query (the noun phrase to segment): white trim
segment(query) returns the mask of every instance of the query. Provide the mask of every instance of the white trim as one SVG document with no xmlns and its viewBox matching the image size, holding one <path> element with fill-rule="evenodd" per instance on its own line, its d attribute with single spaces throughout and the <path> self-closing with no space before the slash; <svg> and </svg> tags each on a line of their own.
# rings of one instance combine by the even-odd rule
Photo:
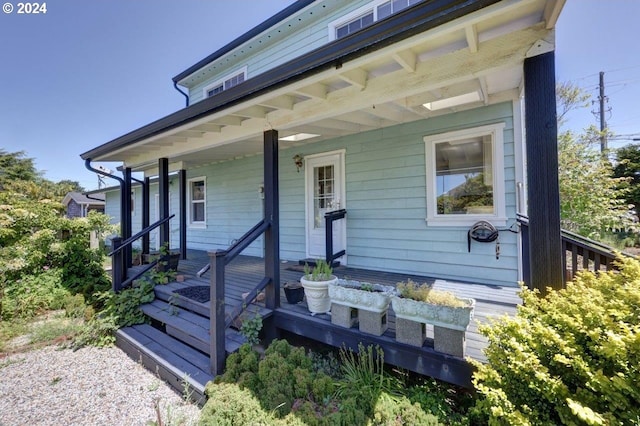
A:
<svg viewBox="0 0 640 426">
<path fill-rule="evenodd" d="M 207 224 L 207 191 L 206 176 L 199 176 L 187 180 L 188 206 L 188 219 L 187 223 L 189 228 L 197 228 L 199 229 L 206 228 Z M 193 210 L 192 189 L 191 182 L 204 181 L 204 200 L 197 202 L 204 204 L 204 221 L 199 221 L 195 222 L 192 220 L 193 216 Z"/>
<path fill-rule="evenodd" d="M 514 151 L 515 171 L 516 213 L 522 213 L 526 214 L 527 210 L 526 179 L 526 169 L 524 137 L 524 106 L 523 108 L 524 97 L 522 96 L 513 101 L 513 114 L 514 120 L 513 124 L 514 132 Z M 522 234 L 518 232 L 516 241 L 517 247 L 518 277 L 518 281 L 523 281 L 523 277 L 522 238 Z"/>
<path fill-rule="evenodd" d="M 425 148 L 426 182 L 426 197 L 427 214 L 426 221 L 428 226 L 470 226 L 479 220 L 486 220 L 497 226 L 505 226 L 507 221 L 505 199 L 504 164 L 504 134 L 505 122 L 488 125 L 456 131 L 433 135 L 424 136 Z M 491 135 L 492 149 L 493 175 L 494 214 L 439 215 L 437 214 L 436 169 L 433 160 L 435 156 L 435 144 L 443 142 L 452 142 L 466 138 L 484 136 Z"/>
<path fill-rule="evenodd" d="M 308 165 L 310 160 L 337 155 L 340 163 L 340 204 L 340 209 L 347 209 L 346 178 L 346 167 L 345 165 L 346 149 L 341 149 L 332 151 L 308 155 L 304 156 L 305 182 L 305 241 L 305 257 L 311 257 L 309 251 L 310 243 L 309 212 L 308 194 L 311 176 L 309 172 Z M 347 227 L 345 218 L 344 226 L 341 239 L 342 247 L 347 251 Z M 347 265 L 347 253 L 340 259 L 341 264 Z"/>
<path fill-rule="evenodd" d="M 130 197 L 131 195 L 131 204 L 130 209 L 131 217 L 135 217 L 136 215 L 135 200 L 136 202 L 136 189 L 132 187 Z"/>
<path fill-rule="evenodd" d="M 373 12 L 373 23 L 378 22 L 378 6 L 391 0 L 375 0 L 355 10 L 328 23 L 328 41 L 333 41 L 337 38 L 336 36 L 337 28 L 357 19 L 358 18 Z"/>
<path fill-rule="evenodd" d="M 244 67 L 239 68 L 208 85 L 203 88 L 203 99 L 208 98 L 208 91 L 213 88 L 222 84 L 227 80 L 240 74 L 244 74 L 244 78 L 245 82 L 248 78 L 247 73 L 248 68 L 246 64 Z M 226 90 L 223 86 L 223 91 Z"/>
</svg>

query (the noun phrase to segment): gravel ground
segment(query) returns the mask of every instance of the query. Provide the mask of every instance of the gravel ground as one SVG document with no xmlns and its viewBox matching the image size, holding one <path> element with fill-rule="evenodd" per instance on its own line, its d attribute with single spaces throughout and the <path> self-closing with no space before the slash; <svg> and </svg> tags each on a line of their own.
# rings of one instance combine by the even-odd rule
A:
<svg viewBox="0 0 640 426">
<path fill-rule="evenodd" d="M 183 403 L 183 398 L 159 378 L 129 358 L 126 354 L 116 347 L 102 348 L 84 348 L 76 351 L 52 346 L 30 352 L 14 354 L 0 360 L 0 426 L 37 425 L 137 425 L 157 424 L 156 406 L 158 406 L 163 425 L 196 425 L 200 410 L 196 405 Z"/>
</svg>

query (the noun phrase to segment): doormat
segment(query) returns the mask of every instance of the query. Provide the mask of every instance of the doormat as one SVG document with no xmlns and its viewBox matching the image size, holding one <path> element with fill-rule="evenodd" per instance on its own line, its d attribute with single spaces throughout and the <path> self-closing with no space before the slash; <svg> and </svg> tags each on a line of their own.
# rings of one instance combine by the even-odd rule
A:
<svg viewBox="0 0 640 426">
<path fill-rule="evenodd" d="M 210 286 L 191 286 L 180 289 L 174 291 L 174 293 L 178 294 L 183 297 L 193 300 L 200 303 L 204 303 L 209 302 L 210 298 Z"/>
</svg>

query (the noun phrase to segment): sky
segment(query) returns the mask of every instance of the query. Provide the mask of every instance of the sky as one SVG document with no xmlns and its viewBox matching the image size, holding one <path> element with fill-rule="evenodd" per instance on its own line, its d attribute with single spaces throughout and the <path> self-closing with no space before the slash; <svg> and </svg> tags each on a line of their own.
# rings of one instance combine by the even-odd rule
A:
<svg viewBox="0 0 640 426">
<path fill-rule="evenodd" d="M 184 97 L 174 89 L 171 78 L 290 4 L 293 0 L 56 0 L 46 1 L 46 14 L 17 14 L 18 1 L 3 0 L 3 11 L 9 2 L 14 10 L 10 13 L 0 12 L 0 149 L 10 152 L 22 151 L 36 160 L 36 166 L 50 180 L 74 179 L 87 189 L 97 189 L 97 175 L 86 170 L 80 154 L 178 110 L 184 107 Z M 598 100 L 598 72 L 604 71 L 608 127 L 617 135 L 640 135 L 640 49 L 635 28 L 640 11 L 640 0 L 567 0 L 558 22 L 556 33 L 556 78 L 558 82 L 571 81 Z M 592 107 L 569 114 L 566 127 L 577 131 L 600 121 L 591 112 Z M 629 144 L 631 140 L 615 140 L 609 145 L 614 148 Z"/>
</svg>

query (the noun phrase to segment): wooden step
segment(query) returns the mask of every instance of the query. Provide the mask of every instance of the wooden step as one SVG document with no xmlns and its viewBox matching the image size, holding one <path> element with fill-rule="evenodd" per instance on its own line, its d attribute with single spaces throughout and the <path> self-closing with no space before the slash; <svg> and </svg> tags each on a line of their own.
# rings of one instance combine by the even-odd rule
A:
<svg viewBox="0 0 640 426">
<path fill-rule="evenodd" d="M 175 290 L 183 288 L 188 286 L 181 283 L 174 282 L 166 285 L 157 285 L 154 290 L 157 299 L 164 301 L 175 307 L 179 307 L 197 314 L 204 317 L 209 318 L 210 314 L 210 303 L 202 303 L 186 298 L 174 293 Z M 249 318 L 253 318 L 257 313 L 264 319 L 272 315 L 272 310 L 258 304 L 251 304 L 235 324 L 238 329 L 243 319 Z M 226 295 L 225 299 L 227 303 L 226 308 L 228 312 L 235 306 L 241 303 L 241 294 L 237 291 Z"/>
<path fill-rule="evenodd" d="M 183 395 L 202 405 L 206 399 L 204 391 L 207 382 L 214 378 L 209 372 L 209 357 L 147 324 L 142 324 L 123 328 L 116 332 L 116 345 L 136 361 L 140 362 L 150 371 L 158 375 Z"/>
<path fill-rule="evenodd" d="M 175 305 L 173 305 L 161 300 L 157 299 L 152 302 L 141 306 L 142 311 L 148 316 L 156 320 L 165 325 L 167 334 L 207 354 L 210 354 L 210 340 L 209 329 L 210 325 L 209 318 L 204 317 Z M 226 341 L 225 346 L 227 353 L 232 353 L 238 350 L 241 345 L 246 342 L 246 338 L 240 334 L 235 330 L 229 328 L 225 330 Z"/>
</svg>

